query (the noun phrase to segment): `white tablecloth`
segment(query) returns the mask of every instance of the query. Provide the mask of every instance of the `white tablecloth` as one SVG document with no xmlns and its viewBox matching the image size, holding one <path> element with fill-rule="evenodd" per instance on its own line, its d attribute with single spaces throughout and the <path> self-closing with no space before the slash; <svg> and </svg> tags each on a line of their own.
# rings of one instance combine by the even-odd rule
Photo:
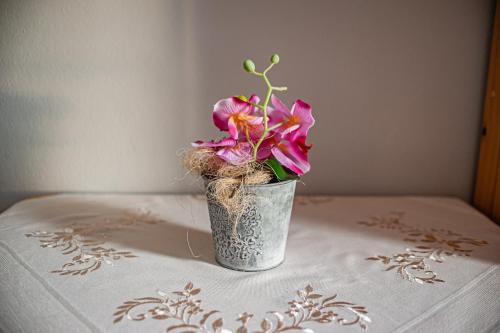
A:
<svg viewBox="0 0 500 333">
<path fill-rule="evenodd" d="M 214 261 L 206 202 L 203 196 L 60 195 L 23 201 L 0 215 L 0 329 L 6 332 L 227 332 L 363 332 L 365 328 L 370 332 L 492 332 L 500 330 L 500 228 L 462 201 L 450 198 L 389 197 L 297 197 L 294 206 L 285 261 L 280 267 L 265 272 L 249 273 L 228 270 L 217 265 Z"/>
</svg>

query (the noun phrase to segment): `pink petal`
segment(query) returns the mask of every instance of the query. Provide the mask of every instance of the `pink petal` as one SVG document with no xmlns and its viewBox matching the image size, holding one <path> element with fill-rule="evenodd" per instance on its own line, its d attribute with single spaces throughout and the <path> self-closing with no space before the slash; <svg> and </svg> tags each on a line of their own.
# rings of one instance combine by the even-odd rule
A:
<svg viewBox="0 0 500 333">
<path fill-rule="evenodd" d="M 250 143 L 242 142 L 233 147 L 225 147 L 217 151 L 216 155 L 218 156 L 227 162 L 234 165 L 240 165 L 249 162 L 252 158 L 251 154 L 251 150 Z"/>
<path fill-rule="evenodd" d="M 310 105 L 299 99 L 295 101 L 292 107 L 291 113 L 295 116 L 299 118 L 300 122 L 300 127 L 297 132 L 295 136 L 307 136 L 308 130 L 314 125 L 315 121 L 312 115 L 312 109 Z"/>
<path fill-rule="evenodd" d="M 271 97 L 271 102 L 274 107 L 268 110 L 269 120 L 269 127 L 275 126 L 279 124 L 286 124 L 291 116 L 291 113 L 286 105 L 277 97 L 273 94 Z M 275 131 L 280 133 L 288 129 L 285 127 L 278 127 Z"/>
<path fill-rule="evenodd" d="M 237 126 L 233 117 L 230 117 L 227 123 L 228 130 L 231 138 L 238 140 L 238 130 Z"/>
<path fill-rule="evenodd" d="M 307 159 L 307 151 L 304 151 L 297 143 L 288 141 L 282 141 L 271 149 L 273 156 L 284 166 L 294 172 L 298 175 L 302 175 L 306 173 L 310 170 L 310 165 Z"/>
<path fill-rule="evenodd" d="M 261 109 L 257 107 L 253 106 L 252 107 L 251 114 L 259 117 L 263 117 L 263 114 Z M 255 104 L 257 104 L 260 102 L 260 98 L 257 95 L 253 94 L 252 94 L 249 99 L 249 102 L 251 102 Z"/>
<path fill-rule="evenodd" d="M 259 125 L 263 124 L 263 117 L 256 116 L 254 117 L 253 117 L 247 121 L 249 123 L 247 124 L 254 125 Z"/>
<path fill-rule="evenodd" d="M 268 159 L 271 155 L 271 150 L 272 148 L 276 143 L 275 139 L 271 137 L 272 138 L 265 139 L 259 147 L 257 153 L 257 160 L 261 161 L 264 160 Z"/>
<path fill-rule="evenodd" d="M 260 98 L 257 95 L 253 94 L 252 94 L 249 99 L 249 101 L 255 104 L 258 104 L 260 102 Z"/>
<path fill-rule="evenodd" d="M 297 124 L 292 126 L 286 127 L 280 131 L 281 133 L 281 134 L 285 135 L 290 133 L 296 130 L 302 126 L 299 124 Z"/>
<path fill-rule="evenodd" d="M 260 138 L 264 130 L 264 126 L 261 124 L 257 125 L 254 125 L 248 126 L 248 130 L 250 135 L 250 137 L 253 142 L 257 142 Z M 245 140 L 246 138 L 246 133 L 245 135 Z"/>
<path fill-rule="evenodd" d="M 213 121 L 216 127 L 222 130 L 228 130 L 228 121 L 231 115 L 235 113 L 242 112 L 246 113 L 250 112 L 250 104 L 236 97 L 233 97 L 221 100 L 220 100 L 215 104 L 213 112 Z"/>
<path fill-rule="evenodd" d="M 288 116 L 279 111 L 274 109 L 269 109 L 268 107 L 268 127 L 273 127 L 280 124 L 286 124 L 288 121 Z M 277 127 L 274 131 L 279 132 L 283 131 L 281 127 Z"/>
<path fill-rule="evenodd" d="M 231 147 L 236 145 L 237 141 L 231 138 L 223 138 L 223 139 L 216 141 L 213 140 L 209 141 L 203 141 L 199 140 L 190 144 L 194 147 L 202 147 L 206 148 L 225 147 Z"/>
<path fill-rule="evenodd" d="M 274 109 L 286 114 L 290 114 L 290 112 L 288 108 L 278 97 L 273 94 L 271 96 L 271 102 L 274 107 Z"/>
</svg>

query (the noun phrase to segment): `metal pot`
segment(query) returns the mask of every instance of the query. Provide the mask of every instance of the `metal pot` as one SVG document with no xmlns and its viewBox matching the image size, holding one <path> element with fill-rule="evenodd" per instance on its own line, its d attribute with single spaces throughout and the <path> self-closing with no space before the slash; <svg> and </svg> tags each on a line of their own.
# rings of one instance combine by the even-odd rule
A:
<svg viewBox="0 0 500 333">
<path fill-rule="evenodd" d="M 245 210 L 237 222 L 237 238 L 233 234 L 233 225 L 229 218 L 226 210 L 208 195 L 208 206 L 216 261 L 222 266 L 230 269 L 244 271 L 258 271 L 270 269 L 279 265 L 284 261 L 286 244 L 296 184 L 295 180 L 261 185 L 245 185 L 246 192 L 253 197 L 251 203 Z"/>
</svg>

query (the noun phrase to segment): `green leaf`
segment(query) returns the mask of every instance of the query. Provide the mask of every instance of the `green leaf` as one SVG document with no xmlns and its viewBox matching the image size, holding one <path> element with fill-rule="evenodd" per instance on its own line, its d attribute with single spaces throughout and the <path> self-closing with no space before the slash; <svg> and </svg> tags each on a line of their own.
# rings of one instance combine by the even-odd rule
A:
<svg viewBox="0 0 500 333">
<path fill-rule="evenodd" d="M 265 161 L 264 164 L 270 168 L 274 173 L 279 181 L 283 181 L 291 179 L 297 179 L 298 177 L 294 175 L 290 175 L 276 159 L 272 158 Z"/>
</svg>

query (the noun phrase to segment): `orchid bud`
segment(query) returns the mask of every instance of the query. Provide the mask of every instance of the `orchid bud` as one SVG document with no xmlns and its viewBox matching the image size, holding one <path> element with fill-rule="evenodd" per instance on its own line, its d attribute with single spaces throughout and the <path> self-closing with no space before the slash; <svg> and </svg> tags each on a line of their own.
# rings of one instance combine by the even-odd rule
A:
<svg viewBox="0 0 500 333">
<path fill-rule="evenodd" d="M 273 54 L 271 57 L 271 63 L 275 64 L 279 63 L 280 59 L 278 54 Z"/>
<path fill-rule="evenodd" d="M 243 62 L 243 66 L 244 70 L 248 72 L 249 73 L 255 73 L 255 65 L 253 61 L 249 59 L 247 59 Z"/>
</svg>

